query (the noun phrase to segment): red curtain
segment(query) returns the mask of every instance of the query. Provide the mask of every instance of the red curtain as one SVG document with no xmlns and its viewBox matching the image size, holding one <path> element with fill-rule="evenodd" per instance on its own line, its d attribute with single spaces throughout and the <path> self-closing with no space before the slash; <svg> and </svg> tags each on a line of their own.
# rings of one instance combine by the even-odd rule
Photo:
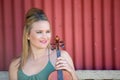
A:
<svg viewBox="0 0 120 80">
<path fill-rule="evenodd" d="M 60 37 L 65 43 L 65 49 L 68 51 L 74 62 L 76 70 L 80 69 L 84 69 L 84 70 L 88 69 L 97 70 L 107 70 L 111 69 L 116 70 L 120 69 L 120 0 L 0 0 L 0 70 L 8 70 L 9 65 L 12 59 L 20 55 L 22 46 L 22 35 L 24 24 L 24 15 L 28 9 L 32 7 L 36 7 L 42 9 L 46 12 L 49 19 L 52 27 L 53 27 L 53 37 L 56 35 L 60 36 Z"/>
</svg>

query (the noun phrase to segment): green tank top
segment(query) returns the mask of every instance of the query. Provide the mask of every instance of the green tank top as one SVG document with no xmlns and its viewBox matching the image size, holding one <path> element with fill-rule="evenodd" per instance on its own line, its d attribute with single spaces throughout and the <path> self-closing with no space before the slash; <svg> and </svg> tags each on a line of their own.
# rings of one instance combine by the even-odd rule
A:
<svg viewBox="0 0 120 80">
<path fill-rule="evenodd" d="M 47 64 L 43 70 L 36 74 L 29 76 L 25 74 L 24 73 L 21 68 L 19 71 L 18 69 L 18 80 L 48 80 L 48 78 L 49 74 L 55 70 L 55 69 L 51 63 L 50 60 L 49 60 Z"/>
</svg>

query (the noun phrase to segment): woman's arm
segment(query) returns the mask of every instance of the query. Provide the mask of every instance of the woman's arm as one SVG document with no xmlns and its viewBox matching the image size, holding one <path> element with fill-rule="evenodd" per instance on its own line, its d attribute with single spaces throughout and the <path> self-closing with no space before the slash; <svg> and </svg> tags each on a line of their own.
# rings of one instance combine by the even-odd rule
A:
<svg viewBox="0 0 120 80">
<path fill-rule="evenodd" d="M 9 70 L 9 80 L 17 80 L 17 73 L 19 64 L 18 66 L 18 64 L 20 59 L 18 58 L 19 59 L 15 59 L 10 63 Z"/>
</svg>

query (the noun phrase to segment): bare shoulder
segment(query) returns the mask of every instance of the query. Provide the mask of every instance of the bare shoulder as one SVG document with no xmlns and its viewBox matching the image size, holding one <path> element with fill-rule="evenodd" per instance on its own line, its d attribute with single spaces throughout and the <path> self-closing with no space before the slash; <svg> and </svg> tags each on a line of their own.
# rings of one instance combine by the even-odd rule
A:
<svg viewBox="0 0 120 80">
<path fill-rule="evenodd" d="M 63 56 L 65 58 L 71 58 L 71 57 L 67 51 L 63 50 L 61 50 L 61 56 Z"/>
<path fill-rule="evenodd" d="M 9 67 L 9 79 L 12 80 L 17 80 L 17 73 L 20 62 L 20 57 L 13 59 L 10 64 Z"/>
<path fill-rule="evenodd" d="M 14 68 L 12 69 L 18 68 L 20 61 L 20 57 L 16 57 L 18 58 L 14 58 L 11 62 L 9 68 Z"/>
</svg>

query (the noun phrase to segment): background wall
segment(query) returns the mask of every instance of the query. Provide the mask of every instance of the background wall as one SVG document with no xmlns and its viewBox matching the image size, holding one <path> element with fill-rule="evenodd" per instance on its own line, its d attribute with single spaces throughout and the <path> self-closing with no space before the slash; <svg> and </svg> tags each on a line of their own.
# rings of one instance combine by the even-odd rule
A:
<svg viewBox="0 0 120 80">
<path fill-rule="evenodd" d="M 0 0 L 0 70 L 8 70 L 8 68 L 9 64 L 12 59 L 13 58 L 19 56 L 21 52 L 22 44 L 22 32 L 24 25 L 24 15 L 29 8 L 36 7 L 44 10 L 49 18 L 51 24 L 53 28 L 53 37 L 58 34 L 65 43 L 65 48 L 69 53 L 73 60 L 75 65 L 76 70 L 81 69 L 85 70 L 87 69 L 92 70 L 90 69 L 97 70 L 110 70 L 108 69 L 119 70 L 120 68 L 120 0 Z"/>
</svg>

